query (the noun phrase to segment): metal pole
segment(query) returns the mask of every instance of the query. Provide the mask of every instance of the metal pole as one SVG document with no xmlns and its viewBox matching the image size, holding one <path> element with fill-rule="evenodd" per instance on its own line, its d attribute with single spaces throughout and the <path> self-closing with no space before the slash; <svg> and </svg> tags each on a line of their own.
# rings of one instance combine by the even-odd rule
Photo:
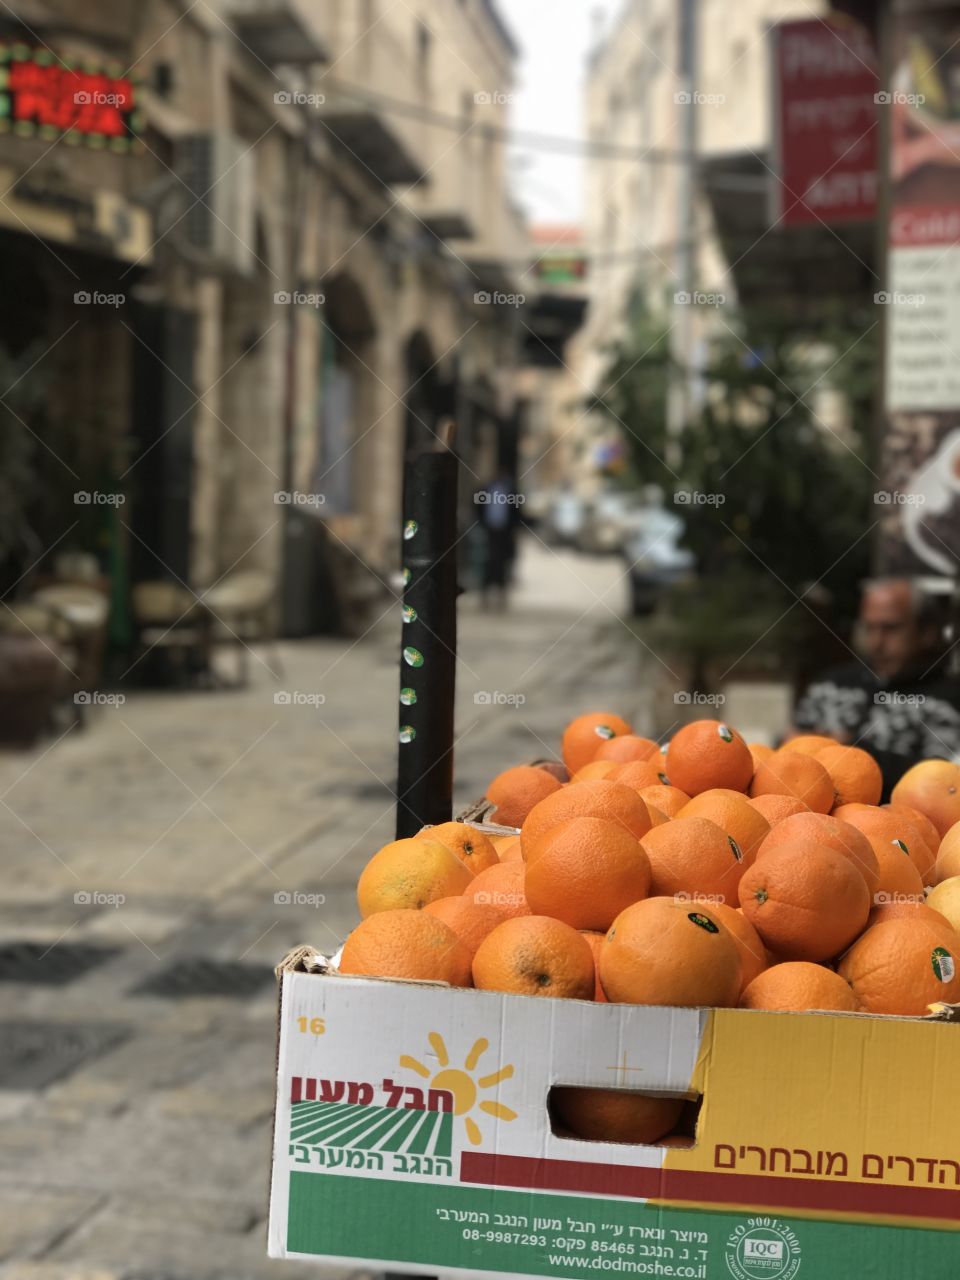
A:
<svg viewBox="0 0 960 1280">
<path fill-rule="evenodd" d="M 419 454 L 406 462 L 405 505 L 401 546 L 404 586 L 401 658 L 396 838 L 410 837 L 426 825 L 447 821 L 452 817 L 457 581 L 456 563 L 458 459 L 448 446 L 450 433 L 441 436 L 441 448 Z"/>
<path fill-rule="evenodd" d="M 668 389 L 665 460 L 671 470 L 677 473 L 682 463 L 681 438 L 689 416 L 692 399 L 693 324 L 694 308 L 690 300 L 696 285 L 695 264 L 695 243 L 696 225 L 694 195 L 697 136 L 696 124 L 698 108 L 696 100 L 698 0 L 679 0 L 678 29 L 678 89 L 685 97 L 682 101 L 681 162 L 677 169 L 677 201 L 676 240 L 674 256 L 674 290 L 686 298 L 674 307 L 675 325 L 671 332 L 671 353 L 674 367 Z"/>
</svg>

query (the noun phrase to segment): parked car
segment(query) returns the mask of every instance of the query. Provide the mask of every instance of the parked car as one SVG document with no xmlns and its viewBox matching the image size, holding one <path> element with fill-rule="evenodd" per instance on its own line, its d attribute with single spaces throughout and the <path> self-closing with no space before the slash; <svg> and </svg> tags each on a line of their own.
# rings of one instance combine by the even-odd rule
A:
<svg viewBox="0 0 960 1280">
<path fill-rule="evenodd" d="M 680 545 L 685 526 L 681 516 L 660 507 L 647 507 L 635 519 L 632 529 L 623 544 L 623 553 L 628 565 L 631 613 L 636 616 L 648 615 L 654 611 L 664 591 L 678 583 L 693 578 L 696 562 L 692 552 Z"/>
<path fill-rule="evenodd" d="M 551 505 L 547 522 L 547 531 L 551 540 L 561 545 L 579 546 L 587 514 L 587 508 L 583 498 L 574 492 L 562 490 L 556 494 Z"/>
<path fill-rule="evenodd" d="M 642 514 L 638 493 L 618 490 L 608 490 L 600 493 L 594 498 L 579 539 L 580 549 L 590 554 L 616 554 L 621 550 L 627 537 Z"/>
</svg>

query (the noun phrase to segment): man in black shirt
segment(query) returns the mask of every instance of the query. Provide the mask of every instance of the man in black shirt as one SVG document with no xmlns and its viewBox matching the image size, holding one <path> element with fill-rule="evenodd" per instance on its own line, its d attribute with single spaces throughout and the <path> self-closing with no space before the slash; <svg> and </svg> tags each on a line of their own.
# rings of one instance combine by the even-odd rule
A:
<svg viewBox="0 0 960 1280">
<path fill-rule="evenodd" d="M 823 733 L 871 752 L 883 771 L 885 800 L 904 771 L 923 758 L 960 758 L 960 683 L 947 672 L 940 630 L 930 606 L 909 579 L 890 579 L 867 584 L 861 605 L 859 629 L 863 640 L 863 659 L 838 667 L 811 683 L 799 701 L 793 719 L 798 732 Z"/>
</svg>

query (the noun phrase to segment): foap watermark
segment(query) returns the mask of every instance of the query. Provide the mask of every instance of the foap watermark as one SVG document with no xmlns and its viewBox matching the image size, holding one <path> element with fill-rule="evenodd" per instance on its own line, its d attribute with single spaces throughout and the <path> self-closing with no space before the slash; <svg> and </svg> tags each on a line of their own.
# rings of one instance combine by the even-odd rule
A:
<svg viewBox="0 0 960 1280">
<path fill-rule="evenodd" d="M 724 905 L 727 899 L 721 894 L 707 894 L 696 892 L 677 891 L 673 896 L 674 902 L 678 904 L 710 905 Z"/>
<path fill-rule="evenodd" d="M 718 93 L 709 94 L 696 90 L 685 90 L 674 93 L 673 98 L 674 103 L 678 105 L 686 105 L 709 106 L 723 105 L 726 101 L 726 95 Z"/>
<path fill-rule="evenodd" d="M 318 493 L 306 493 L 299 491 L 277 491 L 274 495 L 274 503 L 278 505 L 305 506 L 312 506 L 317 507 L 325 504 L 325 495 Z"/>
<path fill-rule="evenodd" d="M 97 106 L 128 107 L 130 99 L 128 93 L 118 92 L 107 92 L 99 90 L 79 90 L 72 95 L 74 104 L 80 106 Z"/>
<path fill-rule="evenodd" d="M 719 291 L 709 292 L 696 290 L 694 291 L 677 291 L 674 295 L 674 305 L 686 305 L 702 307 L 719 307 L 725 305 L 728 296 Z"/>
<path fill-rule="evenodd" d="M 274 304 L 282 305 L 305 306 L 319 308 L 325 304 L 325 295 L 321 292 L 311 292 L 299 290 L 280 290 L 274 292 L 273 298 Z"/>
<path fill-rule="evenodd" d="M 926 301 L 926 295 L 921 293 L 909 293 L 898 291 L 889 291 L 885 290 L 874 293 L 874 304 L 883 305 L 908 307 L 916 309 L 922 307 Z"/>
<path fill-rule="evenodd" d="M 924 694 L 906 694 L 892 690 L 876 692 L 874 698 L 874 704 L 880 706 L 920 707 L 927 701 Z"/>
<path fill-rule="evenodd" d="M 126 496 L 121 493 L 108 493 L 96 491 L 76 491 L 73 496 L 74 505 L 111 506 L 119 507 L 126 503 Z"/>
<path fill-rule="evenodd" d="M 726 697 L 721 693 L 710 693 L 694 690 L 681 690 L 674 693 L 674 704 L 679 705 L 687 705 L 719 707 L 725 705 Z"/>
<path fill-rule="evenodd" d="M 925 894 L 909 894 L 900 892 L 880 891 L 874 895 L 873 900 L 875 906 L 901 905 L 922 905 L 925 900 Z"/>
<path fill-rule="evenodd" d="M 487 305 L 521 307 L 526 303 L 526 295 L 522 293 L 507 293 L 499 291 L 489 291 L 481 290 L 474 293 L 473 300 L 476 305 Z"/>
<path fill-rule="evenodd" d="M 480 890 L 472 894 L 473 901 L 480 905 L 491 905 L 503 908 L 523 907 L 526 901 L 523 894 L 492 890 L 488 891 Z"/>
<path fill-rule="evenodd" d="M 297 890 L 285 891 L 281 890 L 274 893 L 273 900 L 274 904 L 280 906 L 311 907 L 316 909 L 326 904 L 326 898 L 324 894 Z"/>
<path fill-rule="evenodd" d="M 517 493 L 494 490 L 479 490 L 474 493 L 473 500 L 475 505 L 503 505 L 522 506 L 526 500 L 525 495 Z"/>
<path fill-rule="evenodd" d="M 705 506 L 711 505 L 719 507 L 725 504 L 726 496 L 721 493 L 710 493 L 699 491 L 684 490 L 677 490 L 673 496 L 674 503 L 678 505 Z"/>
<path fill-rule="evenodd" d="M 74 905 L 99 907 L 103 906 L 110 906 L 116 909 L 123 905 L 127 900 L 125 894 L 116 892 L 106 892 L 98 890 L 76 891 L 73 896 Z"/>
<path fill-rule="evenodd" d="M 516 99 L 516 95 L 499 91 L 479 91 L 474 94 L 473 99 L 475 105 L 483 106 L 496 105 L 512 105 Z"/>
<path fill-rule="evenodd" d="M 73 696 L 74 704 L 81 706 L 103 706 L 118 707 L 124 705 L 126 698 L 123 693 L 108 693 L 95 690 L 77 691 Z"/>
<path fill-rule="evenodd" d="M 878 105 L 890 105 L 923 106 L 926 101 L 926 95 L 915 93 L 907 93 L 896 90 L 881 90 L 874 94 L 874 102 Z"/>
<path fill-rule="evenodd" d="M 926 495 L 921 493 L 906 492 L 895 490 L 893 491 L 878 491 L 874 493 L 874 504 L 879 505 L 904 506 L 921 506 L 926 504 Z"/>
<path fill-rule="evenodd" d="M 323 93 L 308 92 L 300 90 L 281 90 L 274 93 L 273 100 L 275 104 L 287 106 L 305 106 L 315 108 L 325 105 L 326 97 Z"/>
<path fill-rule="evenodd" d="M 319 707 L 325 704 L 325 695 L 318 692 L 312 692 L 282 690 L 274 692 L 273 699 L 274 705 L 283 706 L 306 706 Z"/>
<path fill-rule="evenodd" d="M 126 295 L 122 293 L 109 293 L 97 290 L 79 290 L 74 293 L 73 300 L 75 305 L 94 306 L 107 306 L 117 309 L 126 303 Z"/>
<path fill-rule="evenodd" d="M 481 690 L 474 693 L 474 704 L 480 706 L 509 706 L 518 707 L 524 705 L 526 701 L 526 696 L 519 693 L 510 693 L 498 690 L 490 691 Z"/>
</svg>

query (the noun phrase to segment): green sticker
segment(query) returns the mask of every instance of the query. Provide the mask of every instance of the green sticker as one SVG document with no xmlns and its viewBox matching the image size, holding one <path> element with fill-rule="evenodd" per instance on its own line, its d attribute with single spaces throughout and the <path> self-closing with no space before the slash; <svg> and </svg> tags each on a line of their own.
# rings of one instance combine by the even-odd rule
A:
<svg viewBox="0 0 960 1280">
<path fill-rule="evenodd" d="M 903 853 L 909 856 L 909 849 L 905 842 L 902 839 L 896 838 L 890 842 L 895 846 L 899 848 Z"/>
<path fill-rule="evenodd" d="M 950 952 L 944 947 L 936 947 L 931 954 L 931 962 L 933 970 L 938 980 L 942 983 L 947 983 L 953 980 L 956 972 L 956 968 L 954 959 Z"/>
<path fill-rule="evenodd" d="M 411 743 L 416 738 L 416 731 L 414 727 L 409 725 L 403 725 L 399 732 L 399 740 L 401 744 Z"/>
<path fill-rule="evenodd" d="M 658 777 L 662 785 L 667 786 L 671 785 L 668 778 L 666 774 L 662 772 L 658 772 Z"/>
<path fill-rule="evenodd" d="M 403 534 L 404 540 L 411 540 L 416 534 L 419 528 L 417 520 L 406 520 L 404 525 Z"/>
<path fill-rule="evenodd" d="M 400 692 L 400 701 L 402 705 L 408 706 L 416 704 L 417 700 L 417 693 L 412 687 L 403 687 Z"/>
<path fill-rule="evenodd" d="M 688 919 L 693 923 L 699 927 L 710 933 L 715 934 L 719 933 L 718 926 L 706 916 L 700 913 L 694 912 L 688 914 Z"/>
<path fill-rule="evenodd" d="M 597 736 L 605 740 L 611 740 L 616 736 L 615 731 L 608 726 L 603 724 L 595 726 L 594 731 Z"/>
<path fill-rule="evenodd" d="M 717 729 L 718 734 L 722 740 L 728 743 L 732 742 L 734 736 L 732 730 L 725 724 L 720 723 Z"/>
<path fill-rule="evenodd" d="M 743 854 L 737 842 L 733 838 L 728 836 L 729 843 L 735 858 L 739 863 L 743 858 Z"/>
<path fill-rule="evenodd" d="M 411 580 L 411 572 L 408 566 L 404 566 L 402 569 L 402 580 L 404 585 L 408 585 Z"/>
<path fill-rule="evenodd" d="M 419 668 L 424 665 L 424 656 L 418 649 L 411 646 L 403 648 L 403 658 L 406 663 L 412 667 Z"/>
<path fill-rule="evenodd" d="M 410 623 L 416 620 L 418 616 L 417 611 L 411 606 L 404 605 L 402 609 L 402 616 L 404 624 Z"/>
</svg>

